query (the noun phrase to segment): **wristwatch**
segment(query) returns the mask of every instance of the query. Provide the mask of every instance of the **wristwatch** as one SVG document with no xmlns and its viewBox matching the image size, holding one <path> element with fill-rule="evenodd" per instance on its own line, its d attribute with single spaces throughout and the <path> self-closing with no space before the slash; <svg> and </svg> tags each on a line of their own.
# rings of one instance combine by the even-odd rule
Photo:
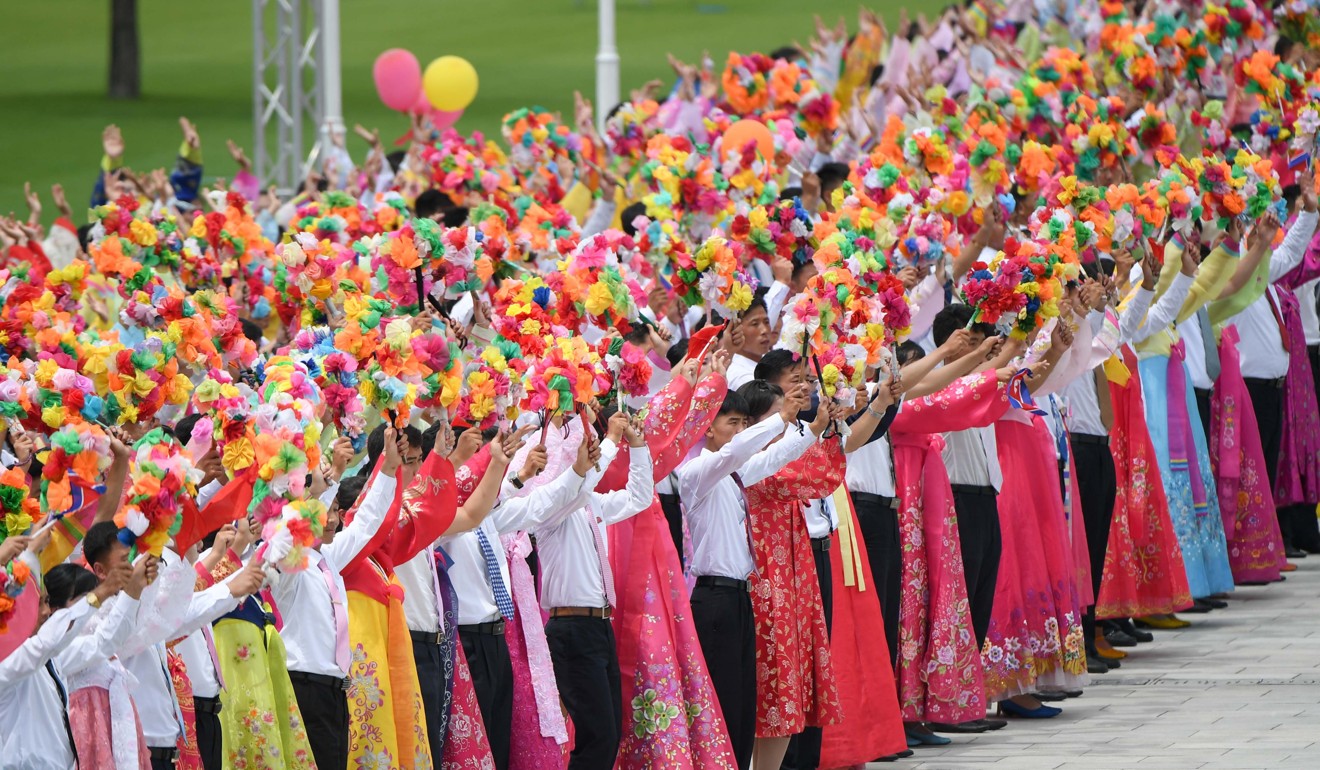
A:
<svg viewBox="0 0 1320 770">
<path fill-rule="evenodd" d="M 88 604 L 94 609 L 99 609 L 101 605 L 101 600 L 95 593 L 88 593 L 86 597 Z"/>
<path fill-rule="evenodd" d="M 510 478 L 510 482 L 515 488 L 520 490 L 523 489 L 524 485 L 523 481 L 516 475 Z"/>
</svg>

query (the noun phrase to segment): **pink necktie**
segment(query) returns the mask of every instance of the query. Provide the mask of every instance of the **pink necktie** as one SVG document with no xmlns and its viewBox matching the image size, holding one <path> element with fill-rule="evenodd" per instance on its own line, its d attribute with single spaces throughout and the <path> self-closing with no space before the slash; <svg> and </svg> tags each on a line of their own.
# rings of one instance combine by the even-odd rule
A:
<svg viewBox="0 0 1320 770">
<path fill-rule="evenodd" d="M 218 656 L 211 627 L 205 624 L 202 628 L 203 636 L 212 662 L 214 667 L 216 678 L 220 688 L 225 689 L 225 683 Z"/>
<path fill-rule="evenodd" d="M 588 508 L 589 520 L 604 586 L 605 594 L 609 606 L 613 608 L 616 603 L 616 596 L 612 572 L 605 548 L 603 533 L 599 525 L 599 521 L 594 512 Z"/>
<path fill-rule="evenodd" d="M 350 669 L 351 660 L 348 637 L 348 620 L 346 607 L 331 573 L 323 558 L 317 562 L 326 583 L 333 609 L 336 630 L 335 659 L 336 665 L 347 675 Z"/>
</svg>

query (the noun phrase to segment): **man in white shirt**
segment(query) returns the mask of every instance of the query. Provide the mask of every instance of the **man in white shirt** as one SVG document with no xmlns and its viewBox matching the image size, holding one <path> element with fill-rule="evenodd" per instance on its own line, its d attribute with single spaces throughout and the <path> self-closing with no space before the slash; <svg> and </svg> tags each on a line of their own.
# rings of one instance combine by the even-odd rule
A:
<svg viewBox="0 0 1320 770">
<path fill-rule="evenodd" d="M 727 374 L 727 382 L 730 390 L 735 390 L 755 378 L 755 367 L 760 358 L 772 348 L 774 343 L 773 328 L 774 324 L 769 318 L 766 299 L 757 297 L 739 319 L 738 328 L 744 342 L 731 359 Z"/>
<path fill-rule="evenodd" d="M 817 431 L 785 431 L 786 425 L 797 424 L 797 414 L 807 405 L 806 387 L 796 390 L 792 398 L 784 398 L 777 413 L 748 428 L 750 420 L 748 401 L 734 391 L 727 394 L 706 436 L 703 452 L 684 463 L 676 472 L 679 496 L 684 501 L 694 549 L 689 570 L 697 582 L 691 597 L 692 616 L 740 770 L 749 768 L 755 741 L 756 696 L 755 629 L 748 580 L 755 568 L 745 490 L 801 456 L 819 436 Z"/>
<path fill-rule="evenodd" d="M 317 767 L 346 768 L 349 754 L 349 717 L 346 679 L 350 663 L 346 594 L 340 570 L 363 550 L 379 529 L 392 505 L 401 458 L 398 441 L 392 428 L 385 433 L 385 456 L 379 472 L 371 483 L 352 522 L 339 531 L 341 511 L 337 502 L 328 512 L 322 543 L 308 555 L 308 568 L 295 572 L 277 572 L 271 584 L 272 596 L 284 622 L 281 634 L 287 650 L 287 667 Z"/>
<path fill-rule="evenodd" d="M 1002 483 L 994 426 L 944 433 L 943 459 L 947 468 L 956 511 L 971 618 L 978 647 L 984 644 L 991 616 L 1002 545 L 996 500 Z M 965 328 L 972 317 L 972 307 L 956 303 L 941 310 L 933 322 L 932 331 L 936 345 L 943 345 L 956 330 Z M 992 326 L 977 323 L 971 326 L 966 350 L 954 352 L 949 361 L 979 347 L 986 337 L 995 334 Z"/>
<path fill-rule="evenodd" d="M 452 560 L 447 572 L 457 594 L 457 628 L 497 770 L 505 770 L 509 766 L 513 708 L 513 671 L 506 639 L 506 624 L 514 621 L 515 611 L 507 556 L 500 539 L 502 534 L 533 528 L 553 518 L 568 515 L 581 490 L 584 479 L 571 469 L 533 491 L 516 498 L 527 482 L 543 470 L 548 459 L 545 447 L 533 447 L 517 475 L 509 478 L 500 494 L 503 499 L 476 529 L 440 538 L 437 544 Z"/>
<path fill-rule="evenodd" d="M 172 627 L 140 629 L 118 652 L 122 665 L 138 680 L 133 695 L 153 769 L 173 768 L 177 755 L 177 743 L 183 732 L 182 716 L 169 667 L 166 641 L 190 634 L 235 608 L 240 598 L 259 591 L 265 577 L 257 564 L 236 573 L 225 583 L 192 594 L 188 607 L 170 617 Z M 111 522 L 101 522 L 90 528 L 82 542 L 84 558 L 99 579 L 127 563 L 129 548 L 118 540 L 118 526 Z M 182 580 L 190 587 L 195 583 L 195 572 L 172 550 L 166 549 L 161 556 L 162 579 L 150 587 L 143 600 L 148 606 L 170 580 Z"/>
<path fill-rule="evenodd" d="M 604 526 L 623 520 L 648 508 L 654 500 L 651 460 L 639 421 L 617 413 L 609 422 L 609 438 L 599 447 L 590 433 L 584 437 L 573 472 L 588 479 L 566 513 L 535 527 L 542 580 L 541 604 L 550 614 L 546 635 L 562 701 L 575 726 L 575 744 L 568 766 L 569 770 L 612 770 L 616 759 L 623 721 L 621 685 L 614 633 L 610 621 L 616 594 L 606 549 Z M 617 440 L 626 435 L 629 446 L 629 474 L 626 489 L 604 494 L 591 491 L 599 480 L 599 473 L 588 474 L 594 467 L 607 468 L 617 453 Z"/>
<path fill-rule="evenodd" d="M 1243 378 L 1251 397 L 1271 488 L 1275 486 L 1284 417 L 1283 384 L 1289 368 L 1290 338 L 1284 325 L 1276 289 L 1273 284 L 1300 264 L 1317 226 L 1317 198 L 1311 174 L 1302 174 L 1300 203 L 1302 207 L 1279 246 L 1270 257 L 1267 285 L 1262 295 L 1227 322 L 1236 324 L 1241 339 L 1238 347 Z M 1280 527 L 1287 558 L 1299 558 L 1306 555 L 1296 547 L 1293 535 L 1298 516 L 1290 507 L 1278 510 Z M 1303 509 L 1302 514 L 1314 516 L 1314 510 Z"/>
<path fill-rule="evenodd" d="M 92 591 L 66 608 L 52 612 L 44 597 L 40 598 L 39 625 L 36 632 L 0 662 L 0 724 L 7 725 L 0 733 L 0 766 L 36 770 L 75 770 L 77 758 L 66 710 L 68 693 L 52 661 L 61 652 L 78 639 L 86 625 L 100 610 L 102 604 L 117 594 L 130 578 L 131 572 L 126 563 L 111 573 Z M 41 591 L 35 576 L 25 590 L 35 594 Z M 23 600 L 39 601 L 34 595 Z"/>
</svg>

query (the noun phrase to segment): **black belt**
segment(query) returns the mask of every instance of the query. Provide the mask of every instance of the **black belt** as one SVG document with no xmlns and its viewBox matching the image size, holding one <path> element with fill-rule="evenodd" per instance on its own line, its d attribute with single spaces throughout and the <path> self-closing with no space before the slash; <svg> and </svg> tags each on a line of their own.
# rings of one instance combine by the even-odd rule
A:
<svg viewBox="0 0 1320 770">
<path fill-rule="evenodd" d="M 423 632 L 410 629 L 409 633 L 413 642 L 425 645 L 438 645 L 442 642 L 444 638 L 443 634 L 436 632 Z"/>
<path fill-rule="evenodd" d="M 741 580 L 720 576 L 697 576 L 695 583 L 695 587 L 728 588 L 733 588 L 745 592 L 750 592 L 750 583 L 746 580 Z"/>
<path fill-rule="evenodd" d="M 476 624 L 462 625 L 457 626 L 459 633 L 468 635 L 479 634 L 497 636 L 503 636 L 505 633 L 505 620 L 501 619 L 494 621 Z"/>
<path fill-rule="evenodd" d="M 556 607 L 549 610 L 549 614 L 551 618 L 571 618 L 569 617 L 604 619 L 608 620 L 612 618 L 612 607 Z"/>
<path fill-rule="evenodd" d="M 897 498 L 887 496 L 863 492 L 853 491 L 849 491 L 855 503 L 873 505 L 888 509 L 895 509 L 899 508 Z"/>
<path fill-rule="evenodd" d="M 963 484 L 950 484 L 951 491 L 955 493 L 990 496 L 994 497 L 998 494 L 992 486 L 971 485 Z"/>
<path fill-rule="evenodd" d="M 218 715 L 222 709 L 222 705 L 218 697 L 193 696 L 194 710 L 199 713 Z"/>
<path fill-rule="evenodd" d="M 149 747 L 150 760 L 154 762 L 158 760 L 172 762 L 176 760 L 178 752 L 177 748 L 173 747 Z"/>
<path fill-rule="evenodd" d="M 1079 433 L 1070 433 L 1069 436 L 1071 443 L 1078 444 L 1098 445 L 1107 447 L 1110 442 L 1108 436 Z"/>
<path fill-rule="evenodd" d="M 811 549 L 815 551 L 826 552 L 830 551 L 831 538 L 827 536 L 820 538 L 811 538 Z"/>
<path fill-rule="evenodd" d="M 1283 388 L 1286 377 L 1281 377 L 1268 379 L 1260 378 L 1255 378 L 1243 377 L 1244 383 L 1249 384 L 1254 383 L 1266 387 Z"/>
<path fill-rule="evenodd" d="M 333 687 L 342 690 L 346 692 L 349 688 L 349 680 L 345 678 L 295 671 L 288 672 L 291 681 L 299 681 L 326 687 Z"/>
</svg>

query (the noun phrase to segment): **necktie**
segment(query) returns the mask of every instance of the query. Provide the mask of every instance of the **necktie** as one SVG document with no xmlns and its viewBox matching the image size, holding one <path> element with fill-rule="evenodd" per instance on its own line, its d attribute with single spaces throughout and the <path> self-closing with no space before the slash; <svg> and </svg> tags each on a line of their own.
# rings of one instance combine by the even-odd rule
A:
<svg viewBox="0 0 1320 770">
<path fill-rule="evenodd" d="M 335 646 L 335 662 L 338 668 L 347 675 L 350 669 L 351 661 L 348 639 L 348 620 L 346 606 L 329 568 L 324 559 L 318 560 L 318 565 L 326 584 L 333 610 L 336 633 Z"/>
<path fill-rule="evenodd" d="M 1283 321 L 1281 314 L 1271 288 L 1267 287 L 1265 293 L 1278 328 L 1283 349 L 1285 353 L 1291 353 L 1291 342 L 1289 332 Z"/>
<path fill-rule="evenodd" d="M 1204 352 L 1206 374 L 1212 383 L 1217 381 L 1221 368 L 1219 355 L 1208 313 L 1207 308 L 1203 307 L 1196 313 L 1201 333 Z"/>
<path fill-rule="evenodd" d="M 514 615 L 514 605 L 503 579 L 491 544 L 484 530 L 478 526 L 476 533 L 485 564 L 486 573 L 492 589 L 496 604 L 504 620 L 511 620 Z M 601 552 L 598 544 L 597 551 Z M 611 595 L 611 606 L 613 600 Z"/>
<path fill-rule="evenodd" d="M 445 621 L 445 610 L 443 592 L 439 577 L 442 559 L 440 553 L 435 549 L 431 549 L 429 553 L 430 557 L 429 565 L 432 578 L 435 604 L 437 611 L 437 627 L 441 636 L 447 633 Z"/>
<path fill-rule="evenodd" d="M 738 472 L 731 473 L 731 478 L 738 488 L 740 493 L 743 511 L 743 516 L 742 520 L 749 554 L 752 556 L 753 564 L 753 574 L 759 574 L 759 570 L 756 566 L 755 557 L 755 552 L 750 519 L 750 513 L 747 502 L 746 489 Z"/>
<path fill-rule="evenodd" d="M 48 660 L 45 665 L 46 670 L 57 689 L 62 705 L 61 713 L 70 749 L 74 758 L 74 767 L 78 766 L 78 754 L 68 716 L 67 703 L 67 693 L 63 683 L 56 672 L 53 661 Z"/>
<path fill-rule="evenodd" d="M 820 506 L 822 516 L 826 519 L 830 533 L 834 532 L 837 528 L 837 524 L 834 516 L 833 503 L 831 498 L 820 498 L 818 502 Z"/>
<path fill-rule="evenodd" d="M 215 671 L 215 675 L 220 688 L 225 689 L 225 683 L 219 660 L 212 630 L 209 624 L 202 627 L 202 633 Z"/>
<path fill-rule="evenodd" d="M 599 521 L 594 511 L 589 508 L 587 512 L 601 574 L 605 597 L 611 609 L 616 605 L 616 595 L 612 573 L 605 547 L 603 532 L 600 526 Z"/>
</svg>

